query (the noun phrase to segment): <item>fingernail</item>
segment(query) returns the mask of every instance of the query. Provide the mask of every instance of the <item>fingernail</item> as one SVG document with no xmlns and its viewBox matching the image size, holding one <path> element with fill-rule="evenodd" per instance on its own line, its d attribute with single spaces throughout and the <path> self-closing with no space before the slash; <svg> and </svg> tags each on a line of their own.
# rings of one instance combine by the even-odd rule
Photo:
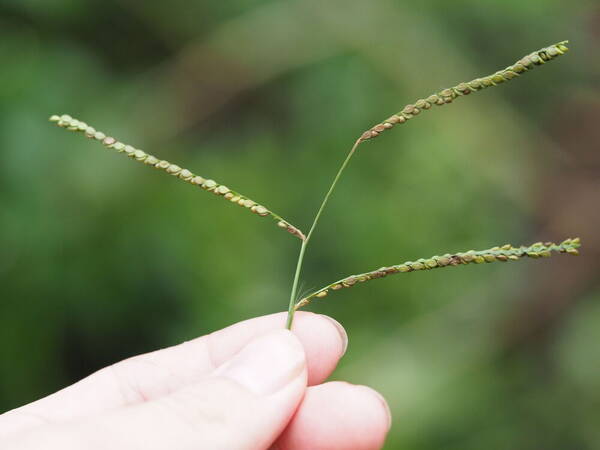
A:
<svg viewBox="0 0 600 450">
<path fill-rule="evenodd" d="M 327 319 L 334 325 L 338 332 L 340 336 L 342 343 L 342 351 L 341 355 L 343 356 L 345 353 L 347 349 L 348 345 L 348 336 L 343 326 L 336 320 L 331 317 L 324 315 L 321 316 Z"/>
<path fill-rule="evenodd" d="M 268 395 L 276 392 L 297 378 L 305 368 L 305 357 L 302 345 L 292 333 L 286 330 L 276 330 L 253 340 L 235 356 L 216 370 L 215 375 L 228 378 L 238 383 L 254 393 L 260 395 Z"/>
<path fill-rule="evenodd" d="M 381 394 L 375 390 L 367 387 L 371 392 L 378 400 L 380 402 L 388 421 L 388 423 L 387 428 L 388 432 L 391 427 L 392 422 L 392 418 L 391 411 L 387 402 Z"/>
</svg>

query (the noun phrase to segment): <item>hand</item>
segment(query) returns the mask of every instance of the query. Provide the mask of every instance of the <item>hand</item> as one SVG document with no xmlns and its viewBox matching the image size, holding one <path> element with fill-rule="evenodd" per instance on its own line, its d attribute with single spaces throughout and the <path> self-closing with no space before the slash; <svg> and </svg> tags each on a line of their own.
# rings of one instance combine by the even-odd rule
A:
<svg viewBox="0 0 600 450">
<path fill-rule="evenodd" d="M 369 388 L 341 382 L 324 382 L 346 350 L 347 336 L 340 324 L 325 316 L 300 311 L 296 316 L 292 333 L 283 329 L 285 314 L 277 314 L 251 319 L 183 344 L 126 360 L 101 370 L 85 379 L 50 396 L 0 416 L 0 448 L 7 450 L 43 449 L 50 450 L 142 449 L 146 450 L 249 449 L 339 449 L 352 450 L 381 448 L 390 425 L 389 409 L 381 396 Z"/>
</svg>

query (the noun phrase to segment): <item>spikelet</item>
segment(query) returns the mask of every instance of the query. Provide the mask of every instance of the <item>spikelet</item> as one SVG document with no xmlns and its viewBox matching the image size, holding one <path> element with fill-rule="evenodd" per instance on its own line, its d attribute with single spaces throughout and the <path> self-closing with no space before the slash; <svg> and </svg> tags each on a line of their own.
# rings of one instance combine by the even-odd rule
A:
<svg viewBox="0 0 600 450">
<path fill-rule="evenodd" d="M 551 256 L 551 252 L 567 253 L 573 255 L 579 255 L 580 238 L 574 238 L 565 240 L 559 244 L 548 242 L 544 243 L 540 242 L 528 246 L 514 247 L 509 244 L 499 247 L 478 251 L 471 250 L 466 252 L 453 254 L 446 254 L 442 256 L 433 256 L 427 259 L 420 259 L 416 261 L 409 261 L 402 264 L 388 267 L 382 267 L 373 271 L 346 277 L 318 290 L 299 301 L 295 306 L 296 310 L 310 303 L 313 298 L 322 298 L 327 296 L 329 292 L 351 287 L 360 283 L 393 274 L 470 264 L 473 263 L 478 264 L 489 263 L 498 261 L 503 262 L 519 260 L 523 257 L 540 258 Z"/>
<path fill-rule="evenodd" d="M 441 106 L 450 103 L 457 98 L 511 80 L 532 69 L 536 66 L 541 65 L 567 52 L 567 40 L 531 53 L 510 66 L 491 75 L 461 83 L 453 87 L 445 89 L 424 99 L 420 99 L 413 104 L 406 105 L 401 111 L 363 133 L 359 140 L 364 141 L 376 137 L 384 131 L 391 128 L 397 124 L 403 124 L 423 111 L 427 110 L 436 105 Z"/>
<path fill-rule="evenodd" d="M 146 165 L 162 170 L 168 174 L 207 191 L 211 192 L 260 216 L 269 216 L 276 221 L 277 225 L 302 240 L 306 239 L 302 232 L 278 215 L 247 197 L 214 180 L 205 178 L 177 165 L 165 160 L 161 160 L 141 150 L 121 142 L 90 126 L 85 123 L 65 114 L 60 116 L 56 115 L 51 116 L 49 120 L 57 125 L 70 131 L 82 132 L 88 137 L 99 141 L 108 148 L 112 149 Z"/>
</svg>

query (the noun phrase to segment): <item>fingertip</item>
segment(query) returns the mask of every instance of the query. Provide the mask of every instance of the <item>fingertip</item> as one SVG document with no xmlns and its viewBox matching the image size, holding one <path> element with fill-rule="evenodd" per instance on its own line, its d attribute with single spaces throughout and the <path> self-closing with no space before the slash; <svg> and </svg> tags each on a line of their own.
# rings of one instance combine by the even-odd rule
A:
<svg viewBox="0 0 600 450">
<path fill-rule="evenodd" d="M 345 329 L 340 322 L 333 318 L 329 316 L 325 315 L 318 315 L 324 318 L 332 323 L 339 335 L 341 341 L 342 347 L 340 357 L 344 355 L 347 349 L 348 343 L 348 337 L 347 333 Z"/>
<path fill-rule="evenodd" d="M 391 415 L 387 403 L 379 393 L 369 387 L 340 382 L 331 382 L 312 387 L 306 391 L 305 396 L 293 419 L 278 441 L 278 445 L 281 450 L 289 450 L 309 448 L 316 450 L 320 449 L 335 450 L 365 450 L 378 449 L 382 447 L 391 424 Z"/>
<path fill-rule="evenodd" d="M 305 350 L 308 374 L 308 385 L 315 385 L 321 383 L 333 372 L 339 360 L 343 355 L 347 345 L 347 336 L 342 326 L 336 321 L 326 316 L 310 312 L 298 311 L 295 315 L 292 330 L 293 334 L 299 339 Z M 287 313 L 284 312 L 247 320 L 218 331 L 202 338 L 207 348 L 207 352 L 212 366 L 217 367 L 233 357 L 249 340 L 274 330 L 283 330 Z"/>
<path fill-rule="evenodd" d="M 373 403 L 372 399 L 376 399 L 379 403 L 380 408 L 379 412 L 382 417 L 376 421 L 380 424 L 385 424 L 384 428 L 386 433 L 390 430 L 392 423 L 392 416 L 390 408 L 387 402 L 383 396 L 379 392 L 372 388 L 368 386 L 362 385 L 353 385 L 358 391 L 363 390 L 366 397 L 369 398 L 368 402 Z M 374 407 L 375 412 L 378 409 Z M 374 415 L 378 415 L 377 413 Z"/>
<path fill-rule="evenodd" d="M 304 348 L 296 336 L 288 330 L 281 329 L 271 331 L 250 341 L 241 351 L 215 371 L 214 375 L 223 376 L 237 382 L 256 394 L 263 395 L 272 394 L 291 383 L 302 375 L 302 385 L 306 383 L 306 361 Z"/>
<path fill-rule="evenodd" d="M 348 343 L 348 337 L 345 330 L 341 324 L 334 319 L 328 316 L 307 312 L 297 312 L 292 330 L 300 340 L 304 346 L 309 367 L 308 380 L 308 384 L 312 386 L 322 383 L 331 374 L 346 351 Z"/>
</svg>

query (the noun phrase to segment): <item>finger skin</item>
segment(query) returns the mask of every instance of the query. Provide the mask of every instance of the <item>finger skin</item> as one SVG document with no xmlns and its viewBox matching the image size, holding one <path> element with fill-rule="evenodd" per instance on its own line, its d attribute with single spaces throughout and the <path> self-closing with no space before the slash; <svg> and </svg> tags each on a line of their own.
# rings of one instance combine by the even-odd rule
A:
<svg viewBox="0 0 600 450">
<path fill-rule="evenodd" d="M 294 316 L 293 332 L 300 340 L 304 346 L 308 368 L 308 385 L 314 385 L 324 382 L 333 371 L 346 349 L 348 339 L 345 331 L 339 323 L 330 317 L 309 312 L 299 311 Z M 243 344 L 254 337 L 284 326 L 287 313 L 278 313 L 240 322 L 210 335 L 211 346 L 211 358 L 216 365 L 236 354 Z"/>
<path fill-rule="evenodd" d="M 25 450 L 43 448 L 47 450 L 96 450 L 105 449 L 184 450 L 211 449 L 244 450 L 268 448 L 284 429 L 300 403 L 306 387 L 306 370 L 304 350 L 298 339 L 287 330 L 277 330 L 254 340 L 235 356 L 216 370 L 211 376 L 160 398 L 102 414 L 96 417 L 58 425 L 42 427 L 26 435 L 23 439 L 7 443 L 2 450 Z"/>
<path fill-rule="evenodd" d="M 383 445 L 391 424 L 391 416 L 385 400 L 375 391 L 365 386 L 354 385 L 342 382 L 330 382 L 318 386 L 310 387 L 306 392 L 303 400 L 294 417 L 275 445 L 271 450 L 369 450 L 380 449 Z"/>
<path fill-rule="evenodd" d="M 168 394 L 197 381 L 234 356 L 252 339 L 274 330 L 283 328 L 285 321 L 285 313 L 279 313 L 243 321 L 213 333 L 173 347 L 134 357 L 101 370 L 81 381 L 50 396 L 0 416 L 0 437 L 51 422 L 64 421 L 86 417 L 109 410 L 152 400 Z M 334 369 L 345 350 L 347 338 L 341 326 L 326 316 L 305 312 L 298 312 L 295 317 L 293 331 L 303 345 L 307 360 L 308 384 L 312 385 L 324 381 Z"/>
</svg>

